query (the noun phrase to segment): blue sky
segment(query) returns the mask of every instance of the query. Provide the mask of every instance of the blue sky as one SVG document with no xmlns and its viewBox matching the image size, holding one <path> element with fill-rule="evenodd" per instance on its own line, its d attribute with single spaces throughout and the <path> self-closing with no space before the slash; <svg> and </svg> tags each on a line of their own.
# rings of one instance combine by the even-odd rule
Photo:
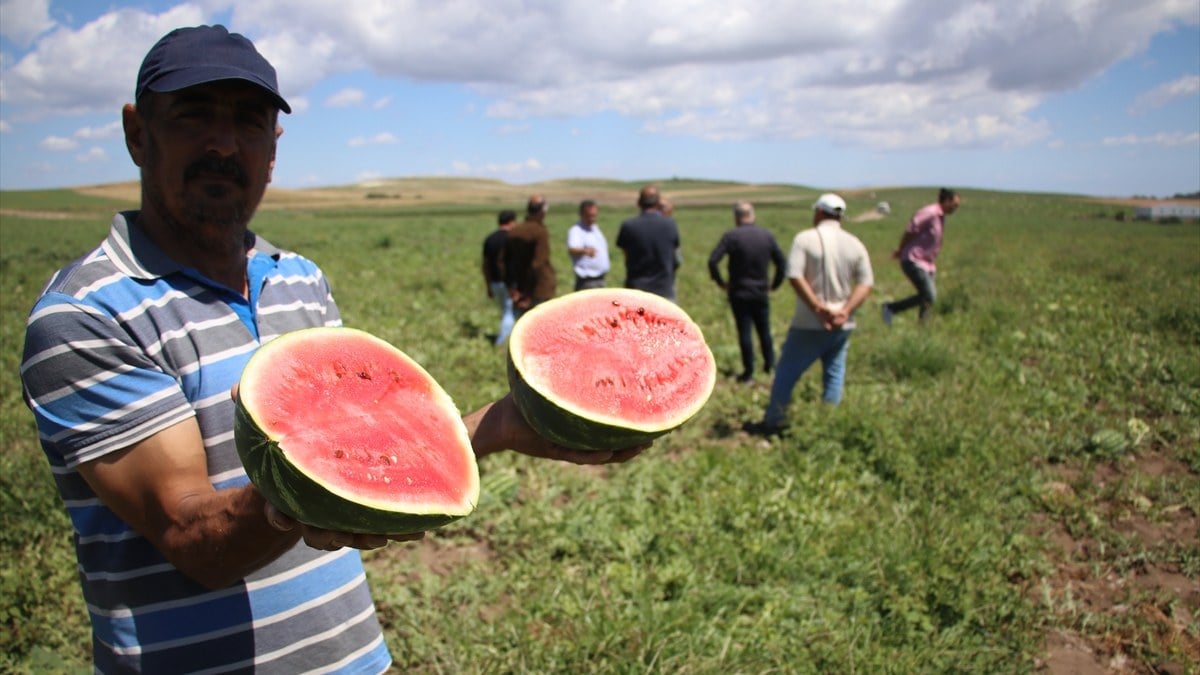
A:
<svg viewBox="0 0 1200 675">
<path fill-rule="evenodd" d="M 1161 195 L 1200 191 L 1200 4 L 1193 0 L 826 0 L 822 2 L 671 0 L 488 0 L 317 0 L 72 2 L 0 0 L 0 189 L 62 187 L 137 179 L 120 135 L 119 106 L 130 100 L 140 58 L 159 37 L 175 26 L 220 22 L 250 37 L 275 65 L 294 114 L 285 118 L 274 183 L 295 189 L 410 176 L 479 176 L 519 183 L 570 177 L 640 179 L 682 177 L 802 184 L 829 189 L 908 184 L 1061 192 L 1102 196 Z"/>
</svg>

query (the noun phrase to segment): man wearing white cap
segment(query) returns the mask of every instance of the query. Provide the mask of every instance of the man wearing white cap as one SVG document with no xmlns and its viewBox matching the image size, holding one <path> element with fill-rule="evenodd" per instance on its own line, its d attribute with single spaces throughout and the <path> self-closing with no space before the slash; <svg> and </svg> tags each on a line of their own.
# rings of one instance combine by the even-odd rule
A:
<svg viewBox="0 0 1200 675">
<path fill-rule="evenodd" d="M 746 431 L 764 435 L 778 434 L 783 430 L 787 408 L 797 381 L 818 358 L 823 366 L 823 400 L 830 405 L 838 405 L 842 396 L 850 335 L 855 326 L 853 314 L 870 293 L 874 282 L 869 253 L 858 238 L 842 229 L 841 220 L 846 208 L 845 201 L 837 194 L 827 193 L 820 196 L 813 207 L 813 227 L 798 234 L 793 242 L 788 261 L 789 280 L 798 297 L 795 314 L 778 363 L 765 416 L 761 422 L 746 424 Z"/>
</svg>

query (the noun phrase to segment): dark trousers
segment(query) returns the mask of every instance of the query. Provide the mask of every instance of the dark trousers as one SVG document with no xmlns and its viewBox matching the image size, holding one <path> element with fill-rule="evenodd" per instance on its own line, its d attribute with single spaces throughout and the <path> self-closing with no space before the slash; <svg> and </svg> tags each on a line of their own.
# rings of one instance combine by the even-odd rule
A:
<svg viewBox="0 0 1200 675">
<path fill-rule="evenodd" d="M 927 271 L 909 260 L 905 259 L 900 262 L 902 271 L 916 289 L 917 293 L 907 298 L 889 303 L 890 308 L 895 314 L 919 306 L 919 318 L 925 319 L 936 301 L 937 295 L 935 281 L 935 273 Z"/>
<path fill-rule="evenodd" d="M 770 325 L 769 299 L 741 299 L 730 297 L 729 300 L 737 329 L 743 365 L 743 376 L 751 376 L 754 372 L 754 356 L 753 331 L 757 331 L 764 362 L 764 370 L 769 373 L 776 364 Z"/>
<path fill-rule="evenodd" d="M 574 291 L 589 289 L 602 288 L 606 287 L 605 275 L 600 276 L 587 278 L 578 276 L 575 277 Z"/>
</svg>

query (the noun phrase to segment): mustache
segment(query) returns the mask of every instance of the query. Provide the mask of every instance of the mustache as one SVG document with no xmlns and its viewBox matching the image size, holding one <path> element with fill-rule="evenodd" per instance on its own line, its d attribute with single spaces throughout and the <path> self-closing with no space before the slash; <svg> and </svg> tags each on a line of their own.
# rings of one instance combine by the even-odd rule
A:
<svg viewBox="0 0 1200 675">
<path fill-rule="evenodd" d="M 245 168 L 235 159 L 231 157 L 226 158 L 204 157 L 188 166 L 184 175 L 185 180 L 190 180 L 201 174 L 216 175 L 233 179 L 240 187 L 245 187 L 247 181 Z"/>
</svg>

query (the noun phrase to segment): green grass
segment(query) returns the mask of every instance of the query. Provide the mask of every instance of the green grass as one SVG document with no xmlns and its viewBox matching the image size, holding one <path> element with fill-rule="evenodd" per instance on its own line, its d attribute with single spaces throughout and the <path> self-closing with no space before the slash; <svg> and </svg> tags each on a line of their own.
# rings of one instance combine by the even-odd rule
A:
<svg viewBox="0 0 1200 675">
<path fill-rule="evenodd" d="M 678 299 L 705 331 L 723 376 L 709 405 L 696 419 L 629 464 L 594 470 L 501 454 L 482 461 L 484 498 L 476 514 L 431 536 L 432 560 L 398 544 L 365 557 L 388 640 L 401 672 L 655 672 L 1017 672 L 1034 670 L 1049 627 L 1097 635 L 1135 635 L 1125 651 L 1143 665 L 1182 657 L 1180 644 L 1128 618 L 1053 605 L 1034 592 L 1051 571 L 1047 548 L 1029 526 L 1039 512 L 1105 544 L 1115 567 L 1127 573 L 1141 561 L 1170 566 L 1197 582 L 1200 553 L 1196 541 L 1134 542 L 1112 527 L 1101 507 L 1141 508 L 1151 518 L 1167 519 L 1174 504 L 1200 504 L 1200 230 L 1193 224 L 1117 223 L 1101 206 L 1063 196 L 967 192 L 963 208 L 948 221 L 938 279 L 940 311 L 925 327 L 904 313 L 889 331 L 878 318 L 879 302 L 912 292 L 890 255 L 908 215 L 934 193 L 921 187 L 851 197 L 851 214 L 889 200 L 893 216 L 848 226 L 871 250 L 877 281 L 851 345 L 846 398 L 836 410 L 820 405 L 819 375 L 810 371 L 797 386 L 788 435 L 768 444 L 736 431 L 765 406 L 766 382 L 746 389 L 728 379 L 741 368 L 727 302 L 708 278 L 704 260 L 731 220 L 728 205 L 677 207 L 684 245 Z M 485 340 L 498 321 L 477 270 L 481 241 L 494 226 L 494 206 L 262 211 L 254 228 L 276 244 L 299 251 L 323 265 L 347 322 L 395 343 L 426 367 L 466 412 L 505 393 L 504 355 Z M 67 212 L 53 221 L 5 214 L 0 222 L 0 355 L 4 571 L 0 573 L 0 671 L 86 667 L 89 638 L 64 516 L 16 380 L 24 316 L 49 272 L 94 246 L 105 234 L 111 206 L 54 193 L 3 193 L 3 207 Z M 1047 504 L 1047 466 L 1121 466 L 1152 451 L 1188 466 L 1188 472 L 1155 480 L 1137 476 L 1100 487 L 1079 479 L 1073 499 Z M 795 190 L 797 202 L 759 204 L 759 219 L 785 246 L 810 219 L 811 190 Z M 549 223 L 562 293 L 572 283 L 564 243 L 575 203 L 552 207 Z M 780 344 L 795 302 L 785 285 L 773 302 L 774 333 Z M 627 208 L 602 204 L 600 225 L 612 243 L 636 191 Z M 1184 634 L 1200 637 L 1194 618 Z"/>
</svg>

